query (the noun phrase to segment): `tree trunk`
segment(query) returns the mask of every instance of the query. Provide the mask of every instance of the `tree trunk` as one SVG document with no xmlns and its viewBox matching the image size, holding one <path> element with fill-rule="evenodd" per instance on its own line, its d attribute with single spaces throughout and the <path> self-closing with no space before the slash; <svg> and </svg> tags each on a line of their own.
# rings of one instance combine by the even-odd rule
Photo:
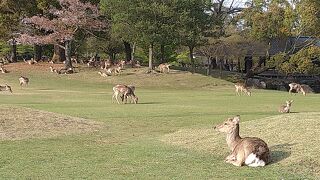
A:
<svg viewBox="0 0 320 180">
<path fill-rule="evenodd" d="M 11 55 L 11 59 L 10 57 L 12 63 L 13 62 L 17 62 L 17 43 L 15 39 L 13 37 L 11 44 L 12 42 L 11 46 L 12 44 Z"/>
<path fill-rule="evenodd" d="M 59 44 L 61 45 L 59 46 L 58 44 L 55 44 L 54 47 L 54 53 L 52 59 L 52 61 L 57 62 L 62 62 L 66 60 L 65 51 L 64 49 L 60 47 L 61 46 L 63 46 L 63 44 Z"/>
<path fill-rule="evenodd" d="M 241 71 L 241 66 L 240 57 L 238 57 L 237 60 L 238 67 L 238 71 L 239 73 L 243 71 Z"/>
<path fill-rule="evenodd" d="M 132 46 L 131 57 L 130 61 L 131 60 L 133 63 L 134 59 L 135 51 L 136 47 L 136 43 L 134 42 Z"/>
<path fill-rule="evenodd" d="M 42 53 L 43 49 L 42 51 L 42 46 L 40 45 L 34 45 L 34 60 L 38 61 L 42 60 Z"/>
<path fill-rule="evenodd" d="M 194 62 L 193 53 L 194 47 L 193 46 L 189 46 L 189 54 L 192 67 L 192 73 L 195 73 L 196 71 L 195 60 Z"/>
<path fill-rule="evenodd" d="M 126 61 L 130 61 L 132 58 L 132 49 L 130 43 L 126 41 L 123 41 L 125 49 L 125 51 Z"/>
<path fill-rule="evenodd" d="M 209 57 L 211 56 L 207 57 L 207 72 L 206 73 L 208 77 L 211 73 L 211 65 L 212 65 L 211 61 L 211 57 Z"/>
<path fill-rule="evenodd" d="M 66 42 L 65 40 L 65 59 L 66 57 L 65 63 L 65 67 L 66 69 L 73 68 L 71 58 L 71 40 L 67 40 Z"/>
<path fill-rule="evenodd" d="M 161 63 L 165 63 L 165 47 L 162 43 L 160 46 L 160 51 L 161 55 L 160 59 L 161 57 Z"/>
<path fill-rule="evenodd" d="M 153 68 L 153 44 L 150 44 L 149 47 L 149 70 L 152 70 Z"/>
</svg>

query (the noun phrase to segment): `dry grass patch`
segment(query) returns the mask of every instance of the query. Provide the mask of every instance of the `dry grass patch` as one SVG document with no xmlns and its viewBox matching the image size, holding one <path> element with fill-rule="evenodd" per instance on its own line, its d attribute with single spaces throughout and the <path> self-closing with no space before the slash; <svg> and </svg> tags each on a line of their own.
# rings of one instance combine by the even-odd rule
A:
<svg viewBox="0 0 320 180">
<path fill-rule="evenodd" d="M 314 113 L 294 113 L 270 117 L 258 120 L 244 122 L 240 124 L 240 134 L 242 137 L 251 136 L 259 137 L 266 141 L 271 149 L 272 153 L 272 163 L 285 166 L 299 172 L 320 176 L 320 161 L 319 157 L 320 141 L 320 120 L 319 122 L 320 112 Z M 199 151 L 215 154 L 224 157 L 229 153 L 225 139 L 225 135 L 217 132 L 211 127 L 200 129 L 188 129 L 180 130 L 174 133 L 168 134 L 161 138 L 163 142 L 182 147 Z"/>
<path fill-rule="evenodd" d="M 33 138 L 44 138 L 55 137 L 63 135 L 77 134 L 86 133 L 97 131 L 103 127 L 101 123 L 96 122 L 84 119 L 67 116 L 62 115 L 54 113 L 26 108 L 18 107 L 0 107 L 0 140 L 17 140 Z"/>
</svg>

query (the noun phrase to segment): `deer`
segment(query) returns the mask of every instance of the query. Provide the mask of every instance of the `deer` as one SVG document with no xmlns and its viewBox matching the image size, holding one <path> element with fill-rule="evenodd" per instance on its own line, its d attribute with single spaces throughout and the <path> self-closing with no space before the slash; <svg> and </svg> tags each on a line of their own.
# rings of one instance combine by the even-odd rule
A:
<svg viewBox="0 0 320 180">
<path fill-rule="evenodd" d="M 51 66 L 48 68 L 50 68 L 50 72 L 51 72 L 55 73 L 60 74 L 59 71 Z"/>
<path fill-rule="evenodd" d="M 165 69 L 167 69 L 167 73 L 171 72 L 170 71 L 170 68 L 169 68 L 171 65 L 167 63 L 162 63 L 164 64 L 160 64 L 158 67 L 160 72 L 163 73 L 165 72 Z"/>
<path fill-rule="evenodd" d="M 270 159 L 270 151 L 266 142 L 259 138 L 255 137 L 246 137 L 242 138 L 239 134 L 239 129 L 240 117 L 239 115 L 232 118 L 229 118 L 220 125 L 214 127 L 217 131 L 222 132 L 227 134 L 226 140 L 228 146 L 232 153 L 225 158 L 225 162 L 232 164 L 236 166 L 241 166 L 246 165 L 251 167 L 255 167 L 264 166 L 269 163 Z"/>
<path fill-rule="evenodd" d="M 113 90 L 114 92 L 112 96 L 112 101 L 113 103 L 115 98 L 118 104 L 120 104 L 120 103 L 118 99 L 118 96 L 121 95 L 123 95 L 123 97 L 124 98 L 120 97 L 125 100 L 125 103 L 127 103 L 127 100 L 128 96 L 129 98 L 130 96 L 134 103 L 135 104 L 139 103 L 138 102 L 138 97 L 135 95 L 133 90 L 129 87 L 125 85 L 119 85 L 119 84 L 115 86 L 114 85 Z"/>
<path fill-rule="evenodd" d="M 293 100 L 288 100 L 290 101 L 286 101 L 286 104 L 280 106 L 279 108 L 279 112 L 282 113 L 290 113 L 291 103 L 292 105 Z"/>
<path fill-rule="evenodd" d="M 103 77 L 107 77 L 110 76 L 106 73 L 104 72 L 100 72 L 99 70 L 98 74 Z"/>
<path fill-rule="evenodd" d="M 22 88 L 23 84 L 24 86 L 28 86 L 29 80 L 29 78 L 21 76 L 19 79 L 19 83 Z"/>
<path fill-rule="evenodd" d="M 0 85 L 0 91 L 10 91 L 8 92 L 13 93 L 11 88 L 12 87 L 6 84 L 4 86 Z"/>
<path fill-rule="evenodd" d="M 4 65 L 0 65 L 0 69 L 1 73 L 8 73 L 8 71 L 2 66 Z"/>
<path fill-rule="evenodd" d="M 242 93 L 243 91 L 245 93 L 249 96 L 251 96 L 251 93 L 249 89 L 246 85 L 245 83 L 236 83 L 235 86 L 236 90 L 235 90 L 237 95 L 240 96 L 241 95 L 240 92 Z"/>
<path fill-rule="evenodd" d="M 116 75 L 121 73 L 121 67 L 119 66 L 113 66 L 111 67 L 106 69 L 106 71 L 107 73 Z"/>
<path fill-rule="evenodd" d="M 298 94 L 300 92 L 305 96 L 306 96 L 306 92 L 304 86 L 305 85 L 301 85 L 297 83 L 290 83 L 289 85 L 290 89 L 289 90 L 289 94 L 292 94 L 292 90 L 295 90 Z"/>
<path fill-rule="evenodd" d="M 25 60 L 27 59 L 23 58 L 24 62 L 30 65 L 37 63 L 37 61 L 32 58 L 29 60 Z"/>
</svg>

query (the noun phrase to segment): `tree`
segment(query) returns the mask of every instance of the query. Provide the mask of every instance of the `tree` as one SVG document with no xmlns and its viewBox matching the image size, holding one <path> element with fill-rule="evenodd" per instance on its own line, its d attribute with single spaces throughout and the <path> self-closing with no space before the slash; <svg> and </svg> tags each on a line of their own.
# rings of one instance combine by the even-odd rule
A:
<svg viewBox="0 0 320 180">
<path fill-rule="evenodd" d="M 178 15 L 179 20 L 177 21 L 179 29 L 178 30 L 180 36 L 180 40 L 181 44 L 189 48 L 189 55 L 193 69 L 193 72 L 195 72 L 195 62 L 193 57 L 194 55 L 194 48 L 206 42 L 206 34 L 211 28 L 212 20 L 208 12 L 210 8 L 210 3 L 205 0 L 192 0 L 188 1 L 178 0 L 176 2 L 176 7 L 175 11 L 179 14 Z"/>
<path fill-rule="evenodd" d="M 23 22 L 28 25 L 32 25 L 34 28 L 39 29 L 45 31 L 46 35 L 39 35 L 31 33 L 22 33 L 19 38 L 19 42 L 29 44 L 63 44 L 64 46 L 58 45 L 65 50 L 66 61 L 65 65 L 66 69 L 72 68 L 71 57 L 71 44 L 74 39 L 75 34 L 79 31 L 83 31 L 91 34 L 95 31 L 101 31 L 106 30 L 107 26 L 106 22 L 99 17 L 101 17 L 97 6 L 93 5 L 90 3 L 83 3 L 78 0 L 58 0 L 60 7 L 59 9 L 53 7 L 49 9 L 49 11 L 53 18 L 51 19 L 47 17 L 39 15 L 24 19 Z"/>
</svg>

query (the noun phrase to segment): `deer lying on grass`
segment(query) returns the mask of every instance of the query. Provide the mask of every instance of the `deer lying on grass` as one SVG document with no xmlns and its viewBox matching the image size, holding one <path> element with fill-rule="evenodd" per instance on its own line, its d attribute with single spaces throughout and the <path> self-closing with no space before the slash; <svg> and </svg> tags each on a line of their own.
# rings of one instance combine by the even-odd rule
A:
<svg viewBox="0 0 320 180">
<path fill-rule="evenodd" d="M 249 89 L 246 85 L 245 83 L 236 83 L 235 86 L 236 90 L 235 90 L 238 96 L 242 95 L 239 93 L 241 92 L 242 93 L 243 92 L 247 94 L 249 96 L 251 96 L 251 93 Z"/>
<path fill-rule="evenodd" d="M 293 100 L 289 100 L 291 101 L 286 101 L 286 104 L 285 105 L 281 105 L 279 108 L 279 112 L 282 113 L 290 113 L 291 103 L 292 105 Z"/>
<path fill-rule="evenodd" d="M 168 74 L 170 72 L 170 68 L 169 68 L 171 65 L 167 63 L 162 63 L 164 64 L 161 64 L 157 67 L 159 67 L 159 71 L 162 73 L 166 72 L 165 71 L 166 69 Z"/>
<path fill-rule="evenodd" d="M 24 62 L 30 65 L 37 63 L 37 61 L 32 58 L 29 60 L 27 60 L 23 58 Z"/>
<path fill-rule="evenodd" d="M 112 74 L 117 75 L 121 74 L 121 69 L 123 69 L 119 66 L 113 66 L 111 67 L 106 69 L 106 71 L 108 74 Z"/>
<path fill-rule="evenodd" d="M 113 87 L 113 90 L 114 92 L 112 97 L 112 101 L 113 103 L 115 98 L 118 104 L 120 104 L 120 103 L 118 99 L 119 94 L 120 95 L 124 97 L 121 97 L 122 101 L 124 100 L 125 103 L 127 103 L 127 98 L 130 97 L 136 105 L 138 102 L 138 97 L 134 94 L 134 90 L 129 87 L 130 86 L 122 85 L 117 85 Z"/>
<path fill-rule="evenodd" d="M 230 163 L 236 166 L 240 166 L 245 165 L 253 167 L 264 166 L 269 163 L 270 157 L 270 153 L 269 149 L 267 145 L 264 141 L 259 138 L 253 137 L 249 137 L 241 138 L 239 134 L 239 129 L 240 115 L 232 118 L 228 118 L 223 124 L 214 127 L 217 131 L 227 133 L 227 137 L 226 139 L 228 146 L 231 150 L 231 154 L 225 158 L 225 162 Z"/>
<path fill-rule="evenodd" d="M 110 76 L 106 73 L 104 72 L 100 72 L 99 70 L 98 74 L 103 77 L 107 77 Z"/>
<path fill-rule="evenodd" d="M 306 92 L 304 86 L 305 85 L 301 85 L 297 83 L 290 83 L 289 85 L 290 89 L 289 90 L 289 94 L 292 94 L 293 89 L 294 90 L 298 93 L 300 92 L 305 96 L 306 96 Z"/>
<path fill-rule="evenodd" d="M 8 72 L 3 66 L 2 64 L 0 67 L 0 68 L 1 73 L 7 73 Z"/>
<path fill-rule="evenodd" d="M 10 86 L 6 84 L 7 85 L 2 86 L 1 84 L 0 87 L 0 91 L 8 91 L 12 93 L 12 90 Z"/>
<path fill-rule="evenodd" d="M 27 86 L 29 82 L 29 78 L 21 76 L 19 79 L 19 83 L 22 88 L 23 84 L 25 86 Z"/>
<path fill-rule="evenodd" d="M 59 74 L 59 71 L 51 66 L 48 68 L 50 68 L 50 72 L 51 72 Z"/>
</svg>

